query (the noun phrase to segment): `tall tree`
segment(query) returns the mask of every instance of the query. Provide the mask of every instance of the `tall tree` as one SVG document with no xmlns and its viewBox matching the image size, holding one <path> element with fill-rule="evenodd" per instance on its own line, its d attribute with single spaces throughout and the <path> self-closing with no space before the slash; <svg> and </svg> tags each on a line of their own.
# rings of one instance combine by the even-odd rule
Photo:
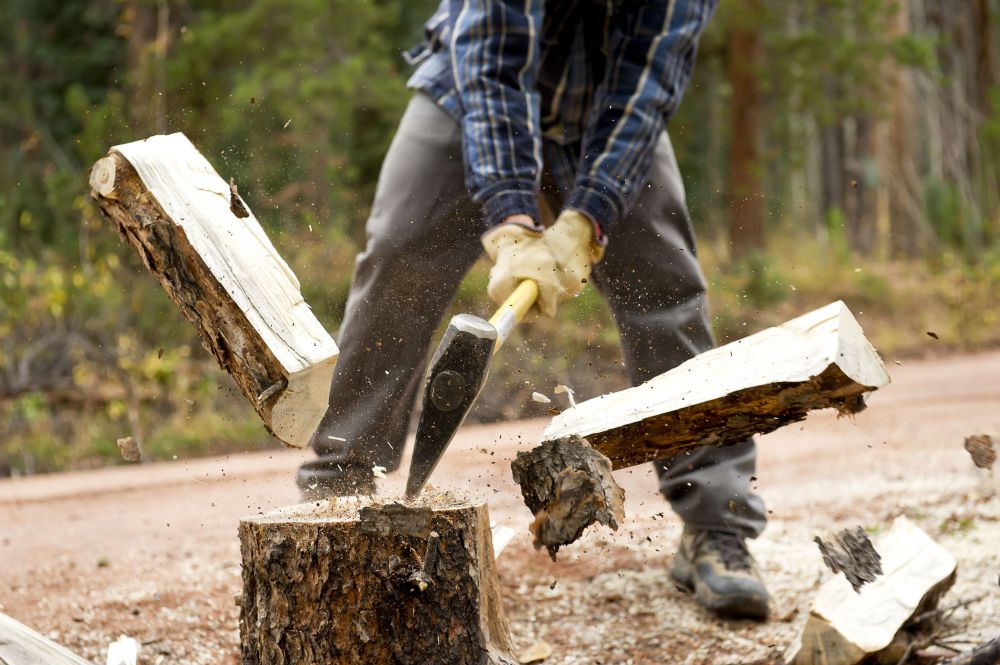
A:
<svg viewBox="0 0 1000 665">
<path fill-rule="evenodd" d="M 730 118 L 731 154 L 728 186 L 730 201 L 730 215 L 729 236 L 733 257 L 745 256 L 763 248 L 765 243 L 763 193 L 760 171 L 762 165 L 760 148 L 762 113 L 762 100 L 758 82 L 761 53 L 758 18 L 761 7 L 760 0 L 742 0 L 743 11 L 731 26 L 728 34 L 727 59 L 729 79 L 731 87 Z"/>
</svg>

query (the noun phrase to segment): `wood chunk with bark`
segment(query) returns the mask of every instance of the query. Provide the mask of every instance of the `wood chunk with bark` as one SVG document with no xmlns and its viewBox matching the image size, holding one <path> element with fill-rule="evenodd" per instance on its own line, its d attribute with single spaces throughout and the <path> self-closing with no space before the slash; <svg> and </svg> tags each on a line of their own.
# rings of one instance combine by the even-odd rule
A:
<svg viewBox="0 0 1000 665">
<path fill-rule="evenodd" d="M 544 546 L 554 561 L 559 548 L 576 540 L 588 526 L 596 522 L 607 525 L 614 531 L 624 519 L 624 492 L 612 477 L 610 461 L 581 437 L 572 436 L 547 442 L 530 451 L 518 453 L 511 465 L 515 482 L 519 485 L 526 504 L 536 518 L 530 527 L 536 549 Z"/>
<path fill-rule="evenodd" d="M 449 495 L 424 492 L 412 503 L 381 504 L 370 500 L 344 499 L 303 504 L 241 521 L 239 532 L 243 562 L 243 587 L 240 622 L 243 665 L 334 663 L 341 665 L 414 665 L 428 663 L 480 665 L 512 665 L 516 662 L 498 588 L 487 506 L 467 503 Z"/>
<path fill-rule="evenodd" d="M 184 135 L 179 133 L 116 146 L 90 170 L 92 194 L 104 216 L 116 225 L 123 239 L 137 251 L 142 261 L 198 331 L 205 346 L 234 380 L 268 428 L 279 440 L 294 447 L 306 447 L 326 410 L 329 388 L 338 351 L 334 341 L 312 313 L 301 294 L 299 282 L 232 185 L 224 181 Z"/>
<path fill-rule="evenodd" d="M 594 448 L 610 459 L 614 470 L 646 463 L 701 446 L 731 444 L 803 419 L 813 409 L 833 408 L 846 415 L 864 409 L 864 395 L 890 382 L 882 362 L 845 304 L 839 301 L 778 326 L 703 353 L 640 386 L 584 401 L 556 416 L 542 436 L 548 441 L 574 435 L 585 437 Z"/>
<path fill-rule="evenodd" d="M 897 634 L 911 619 L 937 607 L 940 598 L 954 583 L 956 572 L 956 559 L 905 517 L 898 517 L 877 544 L 884 574 L 855 592 L 844 577 L 837 575 L 824 582 L 817 594 L 801 634 L 788 651 L 786 662 L 796 665 L 852 665 L 862 662 L 882 662 L 878 657 L 893 646 Z"/>
</svg>

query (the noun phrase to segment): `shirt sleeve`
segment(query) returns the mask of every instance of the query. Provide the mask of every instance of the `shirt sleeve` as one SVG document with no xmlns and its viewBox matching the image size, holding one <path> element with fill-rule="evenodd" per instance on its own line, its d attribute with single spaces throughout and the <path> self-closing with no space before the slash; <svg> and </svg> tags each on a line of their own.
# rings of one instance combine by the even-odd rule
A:
<svg viewBox="0 0 1000 665">
<path fill-rule="evenodd" d="M 623 0 L 612 18 L 614 24 L 609 43 L 609 55 L 604 78 L 596 90 L 582 144 L 581 158 L 574 187 L 565 206 L 582 211 L 596 221 L 606 233 L 628 212 L 637 193 L 648 177 L 653 149 L 666 121 L 676 110 L 692 71 L 700 35 L 715 9 L 716 0 Z"/>
<path fill-rule="evenodd" d="M 483 206 L 487 225 L 492 226 L 515 214 L 527 214 L 537 222 L 539 218 L 537 195 L 541 170 L 540 99 L 535 87 L 539 58 L 539 36 L 544 0 L 450 0 L 449 11 L 452 22 L 450 46 L 454 79 L 462 111 L 462 132 L 466 182 L 475 200 Z"/>
</svg>

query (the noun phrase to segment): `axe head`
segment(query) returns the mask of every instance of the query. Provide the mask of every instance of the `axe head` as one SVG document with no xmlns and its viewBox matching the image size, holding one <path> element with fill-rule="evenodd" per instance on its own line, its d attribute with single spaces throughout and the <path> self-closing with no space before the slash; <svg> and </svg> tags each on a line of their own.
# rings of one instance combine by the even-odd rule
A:
<svg viewBox="0 0 1000 665">
<path fill-rule="evenodd" d="M 431 361 L 426 383 L 406 489 L 406 498 L 410 499 L 419 494 L 461 425 L 486 381 L 498 335 L 496 328 L 483 318 L 460 313 L 452 318 L 440 344 Z"/>
</svg>

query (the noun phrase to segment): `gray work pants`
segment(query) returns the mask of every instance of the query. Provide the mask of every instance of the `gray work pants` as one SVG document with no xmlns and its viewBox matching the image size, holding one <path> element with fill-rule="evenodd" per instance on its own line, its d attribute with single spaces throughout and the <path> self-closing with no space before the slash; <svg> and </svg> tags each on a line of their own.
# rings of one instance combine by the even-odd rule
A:
<svg viewBox="0 0 1000 665">
<path fill-rule="evenodd" d="M 330 407 L 312 444 L 320 458 L 301 467 L 298 480 L 301 487 L 322 483 L 350 471 L 368 473 L 374 463 L 393 470 L 398 467 L 432 338 L 464 275 L 481 254 L 482 215 L 464 187 L 460 129 L 457 123 L 420 92 L 411 100 L 384 161 L 367 229 L 367 246 L 358 258 L 339 339 L 340 353 L 330 393 Z M 631 213 L 615 227 L 603 261 L 595 267 L 592 280 L 609 303 L 621 334 L 626 370 L 635 386 L 714 346 L 706 315 L 705 281 L 695 255 L 694 240 L 681 177 L 667 133 L 657 144 L 649 180 Z M 704 447 L 655 463 L 663 493 L 686 524 L 694 527 L 728 529 L 753 538 L 763 530 L 766 519 L 762 501 L 750 489 L 756 454 L 753 439 L 728 447 Z"/>
</svg>

